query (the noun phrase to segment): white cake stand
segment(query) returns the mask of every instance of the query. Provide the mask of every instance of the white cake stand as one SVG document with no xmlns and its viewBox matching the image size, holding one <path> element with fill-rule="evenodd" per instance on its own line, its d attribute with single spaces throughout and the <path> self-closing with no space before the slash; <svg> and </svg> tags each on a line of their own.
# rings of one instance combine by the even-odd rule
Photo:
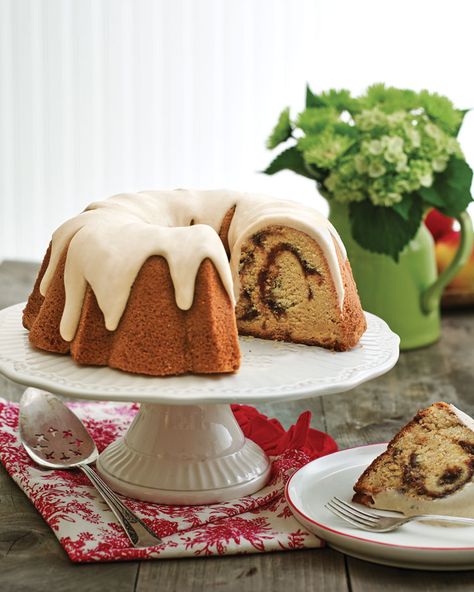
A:
<svg viewBox="0 0 474 592">
<path fill-rule="evenodd" d="M 177 504 L 201 504 L 224 501 L 259 491 L 269 477 L 270 463 L 262 449 L 244 436 L 231 410 L 230 403 L 254 403 L 286 400 L 333 394 L 349 390 L 390 370 L 396 363 L 399 353 L 399 339 L 382 320 L 366 312 L 368 328 L 357 347 L 348 352 L 332 352 L 316 347 L 240 337 L 242 356 L 241 370 L 233 375 L 203 376 L 191 375 L 161 378 L 134 375 L 104 367 L 79 366 L 70 357 L 36 350 L 30 346 L 27 332 L 21 325 L 21 313 L 24 305 L 20 304 L 0 311 L 0 372 L 14 381 L 68 396 L 97 400 L 138 401 L 142 406 L 125 436 L 112 443 L 100 456 L 96 467 L 114 490 L 129 496 L 155 502 Z"/>
</svg>

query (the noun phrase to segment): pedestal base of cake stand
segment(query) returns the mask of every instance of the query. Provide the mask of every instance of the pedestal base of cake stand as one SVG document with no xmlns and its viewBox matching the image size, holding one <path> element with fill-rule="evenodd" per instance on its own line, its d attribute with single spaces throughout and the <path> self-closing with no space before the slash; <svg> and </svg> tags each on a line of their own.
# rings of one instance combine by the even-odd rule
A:
<svg viewBox="0 0 474 592">
<path fill-rule="evenodd" d="M 254 493 L 264 486 L 270 474 L 270 462 L 263 450 L 253 442 L 245 438 L 228 404 L 188 405 L 143 404 L 125 436 L 112 443 L 100 456 L 97 462 L 98 471 L 114 490 L 128 496 L 152 502 L 171 504 L 206 504 L 225 501 Z"/>
</svg>

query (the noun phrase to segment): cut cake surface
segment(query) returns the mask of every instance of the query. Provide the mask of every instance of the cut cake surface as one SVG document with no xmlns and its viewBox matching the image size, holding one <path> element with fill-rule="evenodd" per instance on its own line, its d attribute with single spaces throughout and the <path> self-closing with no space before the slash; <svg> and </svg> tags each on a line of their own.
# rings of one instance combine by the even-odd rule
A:
<svg viewBox="0 0 474 592">
<path fill-rule="evenodd" d="M 474 420 L 452 405 L 442 402 L 438 402 L 418 412 L 414 419 L 401 429 L 390 442 L 385 452 L 378 456 L 362 474 L 355 485 L 353 501 L 381 509 L 392 509 L 409 513 L 415 513 L 436 507 L 439 513 L 466 515 L 474 515 L 474 495 L 471 490 L 474 467 Z M 460 503 L 452 503 L 456 498 Z M 466 502 L 471 506 L 465 509 Z"/>
</svg>

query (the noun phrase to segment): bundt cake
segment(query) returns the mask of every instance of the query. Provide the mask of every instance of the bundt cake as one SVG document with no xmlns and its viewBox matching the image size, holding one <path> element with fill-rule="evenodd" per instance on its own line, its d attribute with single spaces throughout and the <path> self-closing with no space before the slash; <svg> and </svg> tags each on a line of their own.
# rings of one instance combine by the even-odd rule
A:
<svg viewBox="0 0 474 592">
<path fill-rule="evenodd" d="M 173 375 L 187 373 L 223 373 L 238 370 L 240 357 L 238 334 L 317 345 L 337 350 L 347 350 L 357 343 L 366 326 L 344 246 L 332 225 L 312 208 L 264 196 L 226 191 L 199 191 L 173 190 L 117 195 L 104 201 L 92 203 L 85 211 L 61 225 L 54 233 L 23 316 L 31 344 L 43 350 L 70 354 L 79 364 L 106 365 L 126 371 L 154 375 Z"/>
<path fill-rule="evenodd" d="M 412 515 L 424 513 L 474 517 L 474 486 L 473 482 L 474 464 L 474 420 L 451 404 L 439 402 L 421 411 L 404 427 L 395 436 L 390 442 L 386 451 L 376 458 L 360 477 L 354 487 L 355 493 L 352 500 L 375 508 L 402 512 L 407 515 Z"/>
</svg>

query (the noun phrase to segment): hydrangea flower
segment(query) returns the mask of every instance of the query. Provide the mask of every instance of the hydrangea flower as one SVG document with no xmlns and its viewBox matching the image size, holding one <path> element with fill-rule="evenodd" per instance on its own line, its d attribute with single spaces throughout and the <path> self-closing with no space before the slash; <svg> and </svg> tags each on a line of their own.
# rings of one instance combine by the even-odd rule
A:
<svg viewBox="0 0 474 592">
<path fill-rule="evenodd" d="M 304 157 L 307 162 L 330 169 L 330 173 L 323 183 L 334 199 L 341 202 L 361 201 L 361 193 L 375 205 L 390 206 L 401 201 L 404 193 L 416 191 L 422 187 L 430 187 L 433 182 L 433 175 L 445 169 L 451 155 L 460 152 L 459 144 L 437 125 L 429 120 L 425 113 L 397 112 L 388 114 L 381 111 L 378 106 L 354 116 L 354 124 L 358 132 L 357 140 L 352 139 L 348 142 L 347 137 L 339 135 L 333 127 L 328 127 L 321 133 L 326 147 L 338 147 L 330 153 L 332 158 L 323 159 L 313 146 L 318 143 L 312 142 L 312 148 L 306 149 L 307 143 L 300 141 Z M 357 190 L 351 193 L 354 177 L 358 177 L 359 182 Z M 343 150 L 346 145 L 352 150 Z"/>
<path fill-rule="evenodd" d="M 457 137 L 465 112 L 455 108 L 448 98 L 425 91 L 418 92 L 377 84 L 368 88 L 363 95 L 353 98 L 348 90 L 332 90 L 316 95 L 307 87 L 306 108 L 292 121 L 288 108 L 283 111 L 266 145 L 272 149 L 285 142 L 287 148 L 274 159 L 265 172 L 271 175 L 286 168 L 316 181 L 320 191 L 327 199 L 350 205 L 351 227 L 358 243 L 369 249 L 388 254 L 396 259 L 403 248 L 414 235 L 422 219 L 423 211 L 433 206 L 453 217 L 464 211 L 472 199 L 470 192 L 472 172 L 463 155 Z M 386 220 L 395 225 L 393 236 L 387 241 L 387 234 L 377 231 L 385 225 Z"/>
</svg>

